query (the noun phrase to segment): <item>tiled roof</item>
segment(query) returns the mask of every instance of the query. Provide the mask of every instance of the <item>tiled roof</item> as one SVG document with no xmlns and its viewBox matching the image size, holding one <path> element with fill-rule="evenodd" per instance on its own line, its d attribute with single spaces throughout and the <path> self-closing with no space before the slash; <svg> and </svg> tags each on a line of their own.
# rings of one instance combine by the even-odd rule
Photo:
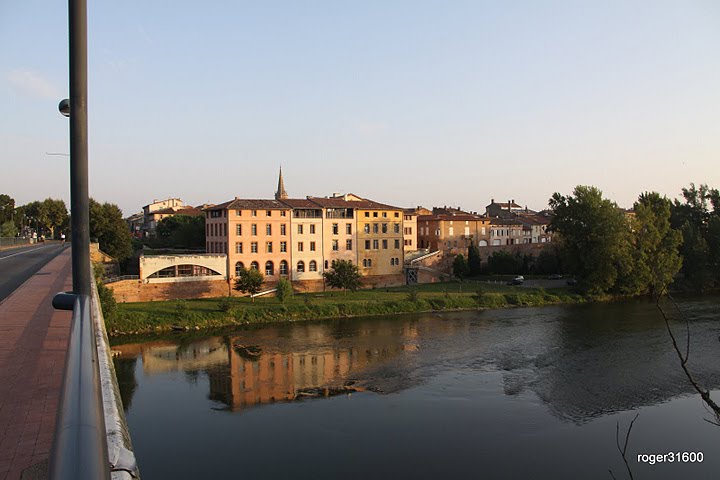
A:
<svg viewBox="0 0 720 480">
<path fill-rule="evenodd" d="M 307 199 L 324 208 L 347 208 L 373 210 L 401 210 L 400 208 L 384 204 L 367 199 L 353 200 L 347 200 L 343 197 L 309 197 Z"/>
<path fill-rule="evenodd" d="M 492 218 L 491 223 L 491 225 L 521 225 L 524 223 L 523 222 L 517 219 Z"/>
<path fill-rule="evenodd" d="M 422 215 L 418 216 L 418 221 L 489 221 L 490 219 L 484 216 L 465 213 L 459 213 L 457 214 L 442 214 Z"/>
<path fill-rule="evenodd" d="M 307 199 L 282 199 L 281 201 L 285 204 L 292 208 L 299 208 L 316 209 L 321 208 L 317 204 Z"/>
<path fill-rule="evenodd" d="M 289 210 L 288 206 L 277 200 L 253 199 L 237 199 L 236 199 L 207 208 L 207 210 L 238 210 L 242 209 L 249 210 Z"/>
</svg>

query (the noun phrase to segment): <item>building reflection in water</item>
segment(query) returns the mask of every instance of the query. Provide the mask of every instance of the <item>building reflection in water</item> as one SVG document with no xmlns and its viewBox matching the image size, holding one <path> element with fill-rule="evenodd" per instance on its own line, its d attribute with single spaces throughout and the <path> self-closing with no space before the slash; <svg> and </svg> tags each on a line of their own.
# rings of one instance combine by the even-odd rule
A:
<svg viewBox="0 0 720 480">
<path fill-rule="evenodd" d="M 415 323 L 389 324 L 376 324 L 370 329 L 355 329 L 346 336 L 337 332 L 332 325 L 313 325 L 271 328 L 254 331 L 245 331 L 223 337 L 210 337 L 182 345 L 169 341 L 159 341 L 140 344 L 117 345 L 112 348 L 119 352 L 118 361 L 123 362 L 141 357 L 144 376 L 184 371 L 189 378 L 205 373 L 209 382 L 209 398 L 223 403 L 232 411 L 239 411 L 253 406 L 284 401 L 291 401 L 318 390 L 336 390 L 354 382 L 368 369 L 378 367 L 403 354 L 410 354 L 418 350 L 418 333 Z"/>
</svg>

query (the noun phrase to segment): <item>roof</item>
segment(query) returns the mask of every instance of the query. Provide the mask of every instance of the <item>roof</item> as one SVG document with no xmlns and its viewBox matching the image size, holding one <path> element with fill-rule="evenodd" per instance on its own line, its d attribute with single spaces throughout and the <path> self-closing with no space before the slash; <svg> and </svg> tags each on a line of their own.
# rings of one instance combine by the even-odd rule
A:
<svg viewBox="0 0 720 480">
<path fill-rule="evenodd" d="M 329 197 L 314 197 L 308 196 L 307 199 L 324 208 L 347 208 L 371 210 L 401 210 L 401 208 L 388 205 L 362 198 L 352 194 L 347 194 L 343 196 Z"/>
<path fill-rule="evenodd" d="M 456 214 L 442 214 L 420 215 L 418 217 L 418 221 L 483 221 L 485 222 L 490 221 L 490 218 L 488 217 L 466 213 L 458 213 Z"/>
<path fill-rule="evenodd" d="M 150 215 L 181 215 L 198 216 L 202 215 L 202 211 L 200 209 L 193 207 L 171 207 L 157 210 L 150 212 Z"/>
<path fill-rule="evenodd" d="M 491 223 L 491 225 L 523 225 L 522 221 L 518 219 L 500 218 L 492 218 Z"/>
<path fill-rule="evenodd" d="M 321 208 L 317 204 L 307 199 L 282 199 L 282 202 L 292 208 L 316 209 Z"/>
<path fill-rule="evenodd" d="M 242 209 L 249 210 L 288 210 L 289 207 L 280 201 L 276 200 L 256 199 L 242 199 L 236 198 L 236 199 L 206 208 L 206 210 L 238 210 Z"/>
</svg>

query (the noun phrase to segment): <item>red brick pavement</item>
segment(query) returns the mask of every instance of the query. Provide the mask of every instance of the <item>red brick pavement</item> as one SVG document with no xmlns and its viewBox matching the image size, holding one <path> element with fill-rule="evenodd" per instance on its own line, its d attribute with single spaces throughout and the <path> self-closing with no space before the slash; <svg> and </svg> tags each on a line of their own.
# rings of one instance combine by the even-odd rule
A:
<svg viewBox="0 0 720 480">
<path fill-rule="evenodd" d="M 0 480 L 19 480 L 23 470 L 48 459 L 54 435 L 56 414 L 62 380 L 71 316 L 71 312 L 54 310 L 51 304 L 52 297 L 58 292 L 71 290 L 71 262 L 70 249 L 66 249 L 35 274 L 0 304 Z"/>
</svg>

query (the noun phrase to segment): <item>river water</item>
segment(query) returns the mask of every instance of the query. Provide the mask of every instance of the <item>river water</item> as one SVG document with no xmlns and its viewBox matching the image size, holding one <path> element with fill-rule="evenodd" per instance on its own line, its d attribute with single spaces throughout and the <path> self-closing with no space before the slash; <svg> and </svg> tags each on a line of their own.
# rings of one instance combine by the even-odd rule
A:
<svg viewBox="0 0 720 480">
<path fill-rule="evenodd" d="M 622 445 L 629 423 L 636 417 L 625 454 L 635 479 L 720 478 L 720 428 L 705 421 L 713 419 L 683 374 L 661 316 L 651 301 L 349 319 L 241 329 L 213 336 L 181 335 L 140 343 L 117 343 L 116 365 L 132 439 L 143 478 L 203 479 L 210 478 L 296 479 L 392 479 L 503 478 L 594 479 L 630 478 L 616 444 L 616 428 Z M 690 369 L 719 402 L 720 396 L 720 297 L 707 297 L 680 301 L 681 317 L 690 319 Z M 672 325 L 685 350 L 685 324 L 673 306 L 665 306 L 673 315 Z M 672 453 L 676 461 L 652 464 L 637 461 L 639 455 Z M 687 460 L 702 458 L 703 462 L 678 462 L 684 452 Z"/>
</svg>

